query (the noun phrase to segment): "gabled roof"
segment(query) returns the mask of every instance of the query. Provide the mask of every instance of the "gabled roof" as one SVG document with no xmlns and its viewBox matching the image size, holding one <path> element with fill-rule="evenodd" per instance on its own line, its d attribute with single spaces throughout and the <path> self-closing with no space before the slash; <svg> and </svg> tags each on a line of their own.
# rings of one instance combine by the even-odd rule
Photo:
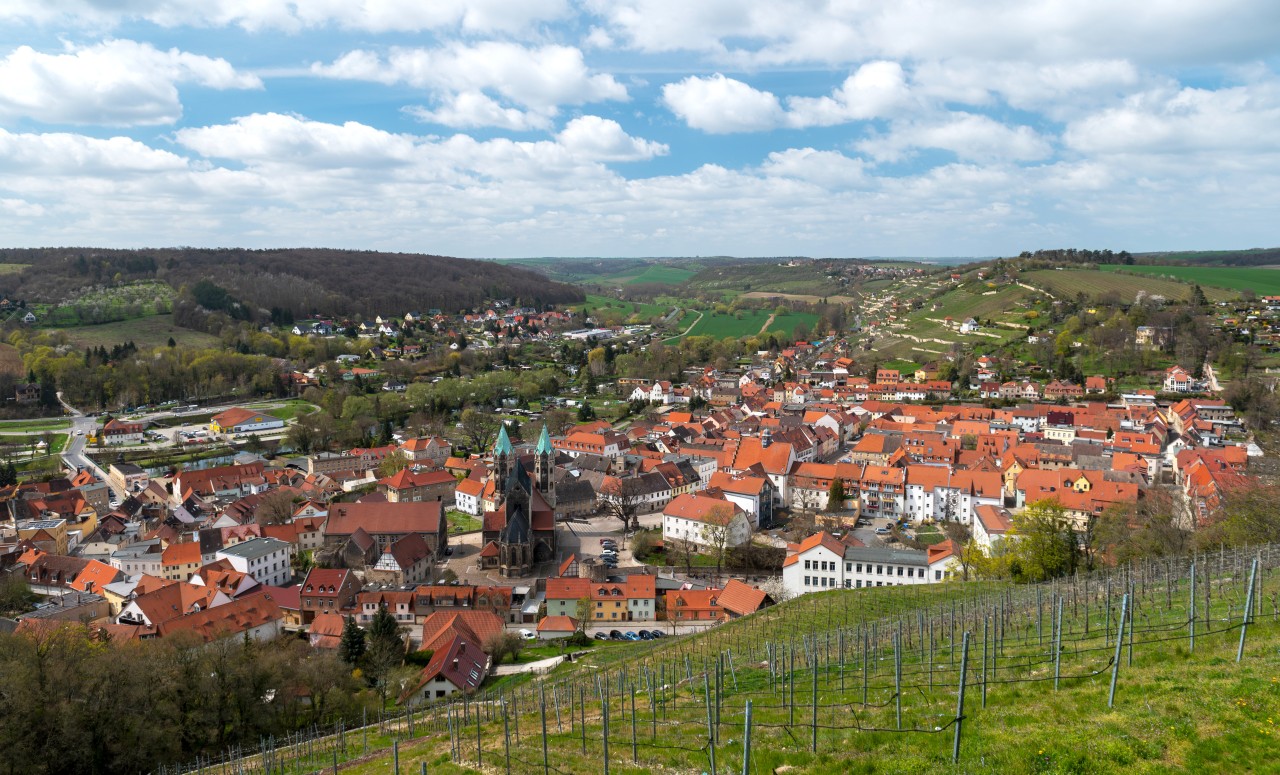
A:
<svg viewBox="0 0 1280 775">
<path fill-rule="evenodd" d="M 743 582 L 733 578 L 725 585 L 718 602 L 720 606 L 733 613 L 742 616 L 752 613 L 760 609 L 769 599 L 768 594 Z"/>
</svg>

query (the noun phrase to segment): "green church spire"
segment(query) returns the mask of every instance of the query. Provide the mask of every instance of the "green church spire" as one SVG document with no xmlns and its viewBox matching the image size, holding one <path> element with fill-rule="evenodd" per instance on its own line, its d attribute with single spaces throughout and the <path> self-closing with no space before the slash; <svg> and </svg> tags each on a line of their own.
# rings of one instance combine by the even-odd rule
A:
<svg viewBox="0 0 1280 775">
<path fill-rule="evenodd" d="M 553 450 L 547 426 L 544 424 L 542 427 L 541 434 L 536 449 L 536 454 L 541 455 L 549 455 L 553 454 Z"/>
</svg>

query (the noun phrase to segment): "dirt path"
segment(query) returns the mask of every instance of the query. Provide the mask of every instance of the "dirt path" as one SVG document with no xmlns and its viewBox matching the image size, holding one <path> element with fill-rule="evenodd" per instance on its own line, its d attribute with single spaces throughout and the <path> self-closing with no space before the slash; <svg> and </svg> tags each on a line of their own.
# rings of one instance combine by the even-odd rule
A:
<svg viewBox="0 0 1280 775">
<path fill-rule="evenodd" d="M 661 341 L 666 342 L 680 339 L 685 336 L 699 323 L 703 316 L 704 312 L 699 312 L 697 318 L 681 333 L 667 338 Z"/>
<path fill-rule="evenodd" d="M 757 334 L 763 335 L 774 321 L 777 313 L 771 313 Z"/>
</svg>

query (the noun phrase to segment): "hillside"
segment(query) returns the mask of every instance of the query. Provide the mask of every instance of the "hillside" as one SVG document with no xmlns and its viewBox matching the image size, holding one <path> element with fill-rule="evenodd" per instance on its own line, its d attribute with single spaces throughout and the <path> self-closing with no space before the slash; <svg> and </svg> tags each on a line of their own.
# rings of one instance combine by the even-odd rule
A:
<svg viewBox="0 0 1280 775">
<path fill-rule="evenodd" d="M 1274 572 L 1280 553 L 1266 546 L 1251 597 L 1253 550 L 1200 557 L 1192 589 L 1187 561 L 1160 561 L 1069 583 L 1014 587 L 979 583 L 814 593 L 695 636 L 645 643 L 579 659 L 537 684 L 508 683 L 470 700 L 428 708 L 370 729 L 367 743 L 353 730 L 340 741 L 328 736 L 290 751 L 275 751 L 276 764 L 313 772 L 339 758 L 348 773 L 388 772 L 396 756 L 401 772 L 437 772 L 590 773 L 689 772 L 742 772 L 748 701 L 752 705 L 748 771 L 806 773 L 1253 772 L 1280 754 L 1275 721 L 1280 718 L 1280 625 L 1269 601 L 1280 587 Z M 1242 639 L 1245 603 L 1252 603 L 1253 617 Z M 963 712 L 956 708 L 963 682 Z"/>
<path fill-rule="evenodd" d="M 476 306 L 491 298 L 509 298 L 528 305 L 577 302 L 585 298 L 579 289 L 549 280 L 535 270 L 498 263 L 429 255 L 303 248 L 266 250 L 172 248 L 140 250 L 111 250 L 88 248 L 0 249 L 0 263 L 20 270 L 0 273 L 0 294 L 53 305 L 79 296 L 88 289 L 105 284 L 157 279 L 177 289 L 207 279 L 226 289 L 234 299 L 256 308 L 289 310 L 295 318 L 315 313 L 354 316 L 394 314 L 438 308 L 452 312 Z"/>
</svg>

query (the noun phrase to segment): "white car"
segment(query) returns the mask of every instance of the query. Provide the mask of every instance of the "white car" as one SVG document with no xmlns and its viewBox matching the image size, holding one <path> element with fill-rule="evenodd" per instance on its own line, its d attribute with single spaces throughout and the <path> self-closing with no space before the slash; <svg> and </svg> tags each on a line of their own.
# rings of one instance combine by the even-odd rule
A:
<svg viewBox="0 0 1280 775">
<path fill-rule="evenodd" d="M 532 631 L 528 629 L 520 629 L 519 632 L 520 637 L 526 640 L 532 640 L 536 639 L 536 634 Z"/>
</svg>

